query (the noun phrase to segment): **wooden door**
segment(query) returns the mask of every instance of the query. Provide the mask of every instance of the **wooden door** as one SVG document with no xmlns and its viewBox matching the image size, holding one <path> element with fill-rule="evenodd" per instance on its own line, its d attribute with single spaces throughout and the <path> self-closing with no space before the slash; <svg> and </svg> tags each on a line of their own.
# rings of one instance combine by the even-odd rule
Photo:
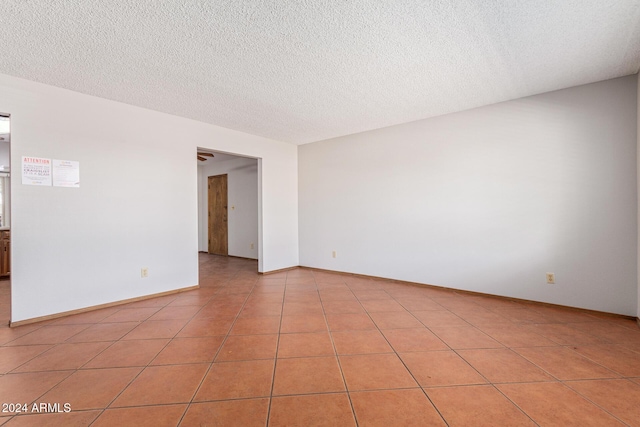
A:
<svg viewBox="0 0 640 427">
<path fill-rule="evenodd" d="M 209 232 L 208 245 L 208 252 L 212 254 L 224 255 L 228 255 L 228 234 L 227 211 L 227 174 L 222 175 L 208 177 L 208 228 Z"/>
<path fill-rule="evenodd" d="M 6 230 L 0 231 L 0 276 L 5 276 L 9 275 L 10 269 L 10 231 Z"/>
</svg>

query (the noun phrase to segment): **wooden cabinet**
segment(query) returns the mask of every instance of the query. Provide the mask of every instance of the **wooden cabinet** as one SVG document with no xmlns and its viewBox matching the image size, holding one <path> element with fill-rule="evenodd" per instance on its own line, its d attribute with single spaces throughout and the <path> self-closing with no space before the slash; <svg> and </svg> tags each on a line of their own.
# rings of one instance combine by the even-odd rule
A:
<svg viewBox="0 0 640 427">
<path fill-rule="evenodd" d="M 0 230 L 0 276 L 6 276 L 10 274 L 10 230 Z"/>
</svg>

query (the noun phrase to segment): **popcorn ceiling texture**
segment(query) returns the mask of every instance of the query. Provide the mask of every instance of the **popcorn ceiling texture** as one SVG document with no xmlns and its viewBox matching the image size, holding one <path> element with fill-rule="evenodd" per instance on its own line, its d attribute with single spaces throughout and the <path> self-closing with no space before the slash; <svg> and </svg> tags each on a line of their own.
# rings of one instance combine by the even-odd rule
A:
<svg viewBox="0 0 640 427">
<path fill-rule="evenodd" d="M 2 40 L 0 72 L 92 95 L 140 106 L 287 142 L 301 144 L 430 117 L 553 90 L 637 73 L 640 65 L 640 0 L 573 0 L 551 1 L 498 0 L 418 1 L 404 0 L 192 1 L 120 0 L 1 0 L 0 5 L 0 36 Z"/>
</svg>

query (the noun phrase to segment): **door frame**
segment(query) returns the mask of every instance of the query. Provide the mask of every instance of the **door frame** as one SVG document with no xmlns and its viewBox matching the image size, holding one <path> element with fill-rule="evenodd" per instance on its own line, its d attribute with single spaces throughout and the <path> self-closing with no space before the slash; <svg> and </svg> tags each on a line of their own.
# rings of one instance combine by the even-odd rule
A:
<svg viewBox="0 0 640 427">
<path fill-rule="evenodd" d="M 262 157 L 257 157 L 249 156 L 238 153 L 227 151 L 205 146 L 196 146 L 196 151 L 207 151 L 215 153 L 219 153 L 228 154 L 240 157 L 255 159 L 257 162 L 258 171 L 257 175 L 258 183 L 258 242 L 258 273 L 264 273 L 264 264 L 263 262 L 264 256 L 263 247 L 264 249 L 263 236 L 263 213 L 264 209 L 263 204 L 263 190 L 262 186 L 263 172 Z M 204 186 L 208 184 L 207 177 L 202 177 L 198 172 L 198 164 L 194 165 L 198 181 Z M 198 198 L 203 207 L 208 205 L 208 195 L 200 199 L 199 195 Z M 203 228 L 207 228 L 206 232 L 208 236 L 208 219 L 204 223 L 198 222 L 196 217 L 196 222 L 200 224 Z M 203 212 L 200 208 L 196 211 L 208 216 L 207 209 Z"/>
</svg>

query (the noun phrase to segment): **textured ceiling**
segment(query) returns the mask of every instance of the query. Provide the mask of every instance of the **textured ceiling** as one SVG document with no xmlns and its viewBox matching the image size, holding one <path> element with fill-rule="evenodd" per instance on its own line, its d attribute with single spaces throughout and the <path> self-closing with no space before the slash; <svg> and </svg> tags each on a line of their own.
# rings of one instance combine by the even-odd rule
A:
<svg viewBox="0 0 640 427">
<path fill-rule="evenodd" d="M 636 73 L 640 65 L 640 0 L 459 0 L 455 1 L 353 0 L 158 1 L 154 0 L 0 0 L 0 36 L 2 40 L 0 72 L 296 144 L 305 143 L 420 119 L 553 90 Z"/>
</svg>

